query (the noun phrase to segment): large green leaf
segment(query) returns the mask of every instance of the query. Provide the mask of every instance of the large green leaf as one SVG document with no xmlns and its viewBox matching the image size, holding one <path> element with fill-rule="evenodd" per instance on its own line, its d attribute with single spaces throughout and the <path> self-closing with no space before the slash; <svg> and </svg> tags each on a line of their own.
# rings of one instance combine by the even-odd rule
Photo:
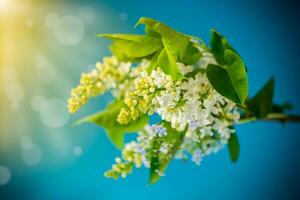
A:
<svg viewBox="0 0 300 200">
<path fill-rule="evenodd" d="M 152 184 L 156 182 L 160 179 L 160 174 L 157 172 L 163 173 L 179 148 L 183 141 L 184 135 L 186 131 L 186 130 L 179 132 L 171 127 L 170 123 L 168 122 L 163 122 L 162 124 L 166 129 L 168 134 L 164 140 L 166 142 L 171 145 L 172 145 L 169 150 L 167 154 L 158 153 L 153 155 L 151 159 L 150 166 L 150 171 L 149 184 Z M 160 147 L 161 147 L 162 143 L 157 141 L 155 139 L 152 145 L 152 149 L 159 151 Z"/>
<path fill-rule="evenodd" d="M 151 27 L 146 25 L 145 28 L 145 33 L 148 35 L 153 37 L 157 37 L 161 38 L 161 35 L 157 32 Z"/>
<path fill-rule="evenodd" d="M 97 36 L 109 38 L 114 42 L 111 46 L 111 50 L 114 55 L 116 55 L 119 60 L 123 60 L 127 61 L 136 60 L 146 57 L 154 53 L 163 47 L 161 39 L 159 38 L 144 35 L 124 34 L 101 34 Z"/>
<path fill-rule="evenodd" d="M 248 107 L 251 112 L 258 118 L 262 118 L 267 116 L 271 111 L 272 113 L 272 107 L 273 103 L 272 103 L 274 91 L 274 78 L 271 78 L 263 87 L 248 103 Z"/>
<path fill-rule="evenodd" d="M 246 71 L 245 66 L 239 56 L 231 50 L 227 49 L 225 52 L 225 65 L 223 66 L 213 64 L 209 64 L 207 67 L 206 73 L 209 80 L 214 89 L 222 95 L 227 98 L 238 104 L 243 104 L 247 97 L 248 93 L 248 84 Z"/>
<path fill-rule="evenodd" d="M 116 120 L 120 110 L 124 105 L 123 101 L 118 100 L 110 104 L 109 104 L 105 110 L 95 114 L 86 117 L 78 121 L 77 125 L 78 124 L 86 122 L 90 122 L 100 126 L 106 129 L 106 133 L 109 138 L 111 141 L 116 147 L 121 149 L 123 147 L 124 139 L 124 134 L 126 133 L 130 133 L 135 132 L 141 129 L 148 123 L 149 119 L 148 115 L 144 115 L 133 121 L 128 124 L 124 125 L 119 124 Z"/>
<path fill-rule="evenodd" d="M 231 135 L 231 136 L 228 142 L 228 145 L 230 157 L 232 162 L 236 162 L 238 159 L 240 147 L 239 148 L 239 143 L 236 133 L 232 134 Z"/>
<path fill-rule="evenodd" d="M 229 50 L 235 51 L 232 47 L 228 42 L 225 37 L 223 37 L 220 33 L 213 29 L 211 31 L 211 40 L 210 42 L 211 50 L 218 63 L 221 65 L 223 65 L 226 63 L 225 56 L 225 50 L 227 49 L 231 49 Z"/>
</svg>

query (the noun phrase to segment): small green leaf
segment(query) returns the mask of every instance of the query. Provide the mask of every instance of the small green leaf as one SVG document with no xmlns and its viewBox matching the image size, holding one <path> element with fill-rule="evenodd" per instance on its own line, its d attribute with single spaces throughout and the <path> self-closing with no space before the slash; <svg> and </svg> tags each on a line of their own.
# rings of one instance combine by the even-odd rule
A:
<svg viewBox="0 0 300 200">
<path fill-rule="evenodd" d="M 282 104 L 273 104 L 272 107 L 272 112 L 275 113 L 283 113 L 287 110 L 291 110 L 293 108 L 291 104 L 288 102 L 286 102 Z"/>
<path fill-rule="evenodd" d="M 225 37 L 223 37 L 220 33 L 213 29 L 212 31 L 211 29 L 211 40 L 210 42 L 211 50 L 218 63 L 221 65 L 223 65 L 226 63 L 225 56 L 225 50 L 228 49 L 229 49 L 235 52 L 235 51 L 232 47 L 228 42 Z"/>
<path fill-rule="evenodd" d="M 120 149 L 123 147 L 124 135 L 126 133 L 130 133 L 135 132 L 141 129 L 148 123 L 149 119 L 148 115 L 144 115 L 133 121 L 128 124 L 124 125 L 119 124 L 116 120 L 120 110 L 124 105 L 123 101 L 118 100 L 110 104 L 109 104 L 105 110 L 95 114 L 93 114 L 82 119 L 77 122 L 77 124 L 85 123 L 86 122 L 90 122 L 100 126 L 106 129 L 106 133 L 109 138 L 114 145 L 118 148 Z"/>
<path fill-rule="evenodd" d="M 263 87 L 248 103 L 248 107 L 251 112 L 258 118 L 262 118 L 267 116 L 271 111 L 272 113 L 272 103 L 274 91 L 274 78 L 271 78 Z"/>
<path fill-rule="evenodd" d="M 202 56 L 201 52 L 195 47 L 195 43 L 191 42 L 190 42 L 187 47 L 186 50 L 185 54 L 182 60 L 180 61 L 186 65 L 192 65 L 198 62 L 199 60 Z"/>
<path fill-rule="evenodd" d="M 149 119 L 150 118 L 146 115 L 142 115 L 144 116 L 141 116 L 135 120 L 125 125 L 120 125 L 119 123 L 117 127 L 116 125 L 116 129 L 119 130 L 120 130 L 125 133 L 131 133 L 141 130 L 147 123 L 148 125 Z"/>
<path fill-rule="evenodd" d="M 116 55 L 119 60 L 130 61 L 134 61 L 148 56 L 154 53 L 163 47 L 162 43 L 160 38 L 153 37 L 144 35 L 122 34 L 101 34 L 97 36 L 109 38 L 113 41 L 113 43 L 110 48 L 113 54 Z"/>
<path fill-rule="evenodd" d="M 158 157 L 152 157 L 151 160 L 150 172 L 149 183 L 150 184 L 156 183 L 160 178 L 160 174 L 159 176 L 158 171 L 159 170 L 163 171 L 160 173 L 164 173 L 163 172 L 167 166 L 169 162 L 167 162 L 162 165 L 159 160 Z"/>
<path fill-rule="evenodd" d="M 118 149 L 122 149 L 124 144 L 124 133 L 119 132 L 119 130 L 115 129 L 111 129 L 107 128 L 106 130 L 106 134 L 109 139 Z"/>
<path fill-rule="evenodd" d="M 238 159 L 240 147 L 239 148 L 239 143 L 236 133 L 232 133 L 230 138 L 228 142 L 228 146 L 229 150 L 230 158 L 232 162 L 236 162 Z"/>
<path fill-rule="evenodd" d="M 205 74 L 206 73 L 206 69 L 202 68 L 198 68 L 194 70 L 193 71 L 186 74 L 185 77 L 189 78 L 192 77 L 194 78 L 198 73 Z"/>
<path fill-rule="evenodd" d="M 238 104 L 243 104 L 247 97 L 248 93 L 248 86 L 247 75 L 245 70 L 245 66 L 239 56 L 228 48 L 225 52 L 225 57 L 226 65 L 222 66 L 211 64 L 210 63 L 207 67 L 206 73 L 209 80 L 214 89 L 222 95 L 227 98 Z"/>
<path fill-rule="evenodd" d="M 147 68 L 147 73 L 150 74 L 152 70 L 156 69 L 158 66 L 158 58 L 161 53 L 161 51 L 157 51 L 153 57 L 152 58 L 148 67 Z"/>
<path fill-rule="evenodd" d="M 160 179 L 160 176 L 158 172 L 163 173 L 179 148 L 183 141 L 184 135 L 186 131 L 186 130 L 179 132 L 171 127 L 170 123 L 168 122 L 163 122 L 162 124 L 164 128 L 166 128 L 168 134 L 167 135 L 164 141 L 171 145 L 171 147 L 168 152 L 167 154 L 159 154 L 161 153 L 156 154 L 151 158 L 150 167 L 150 171 L 149 184 L 152 184 L 156 182 Z M 157 152 L 160 148 L 162 144 L 156 140 L 155 139 L 152 145 L 152 149 L 157 150 Z"/>
<path fill-rule="evenodd" d="M 122 101 L 115 101 L 109 104 L 108 105 L 106 109 L 97 113 L 90 115 L 79 120 L 78 120 L 76 124 L 78 125 L 82 123 L 88 122 L 92 122 L 98 125 L 111 128 L 118 124 L 116 120 L 110 120 L 113 118 L 116 119 L 117 116 L 119 112 L 123 105 L 124 105 Z"/>
<path fill-rule="evenodd" d="M 158 58 L 158 64 L 160 68 L 161 68 L 164 73 L 169 74 L 176 80 L 181 78 L 182 76 L 177 66 L 177 64 L 174 57 L 172 53 L 165 48 L 165 49 L 162 50 Z"/>
</svg>

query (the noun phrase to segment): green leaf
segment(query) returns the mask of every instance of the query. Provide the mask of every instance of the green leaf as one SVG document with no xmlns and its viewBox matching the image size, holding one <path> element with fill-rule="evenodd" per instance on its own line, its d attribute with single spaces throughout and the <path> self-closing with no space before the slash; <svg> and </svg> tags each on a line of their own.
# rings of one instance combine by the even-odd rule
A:
<svg viewBox="0 0 300 200">
<path fill-rule="evenodd" d="M 158 37 L 161 38 L 161 35 L 152 28 L 151 27 L 146 25 L 145 28 L 145 33 L 150 36 L 154 37 Z"/>
<path fill-rule="evenodd" d="M 187 46 L 191 39 L 192 38 L 184 34 L 180 33 L 163 23 L 153 19 L 145 17 L 141 17 L 137 23 L 136 25 L 143 24 L 149 27 L 147 29 L 151 28 L 152 32 L 156 32 L 160 34 L 165 41 L 165 43 L 171 47 L 180 58 L 183 58 Z"/>
<path fill-rule="evenodd" d="M 161 68 L 164 73 L 169 74 L 176 80 L 182 78 L 182 75 L 179 70 L 177 66 L 177 64 L 174 57 L 172 53 L 165 48 L 166 49 L 163 49 L 158 57 L 158 64 L 160 68 Z M 174 67 L 175 66 L 177 67 Z"/>
<path fill-rule="evenodd" d="M 186 131 L 186 130 L 179 132 L 171 127 L 170 123 L 168 122 L 163 122 L 162 124 L 166 129 L 168 134 L 167 135 L 164 141 L 171 145 L 172 145 L 167 154 L 156 154 L 151 158 L 150 167 L 150 171 L 149 184 L 152 184 L 156 182 L 160 179 L 160 175 L 156 172 L 158 171 L 163 174 L 165 170 L 170 162 L 173 158 L 176 152 L 179 148 L 183 141 L 184 135 Z M 162 144 L 156 140 L 155 139 L 152 145 L 152 149 L 159 150 Z"/>
<path fill-rule="evenodd" d="M 116 55 L 119 60 L 130 61 L 134 61 L 148 56 L 154 53 L 163 47 L 161 40 L 161 39 L 154 37 L 144 35 L 124 34 L 101 34 L 97 36 L 109 38 L 113 41 L 113 43 L 110 48 L 113 54 Z"/>
<path fill-rule="evenodd" d="M 206 73 L 209 80 L 214 89 L 222 95 L 227 98 L 238 104 L 243 104 L 247 97 L 248 93 L 248 84 L 246 71 L 245 66 L 239 56 L 231 50 L 227 49 L 225 52 L 225 66 L 221 66 L 212 64 L 209 64 L 207 67 Z"/>
<path fill-rule="evenodd" d="M 274 92 L 274 78 L 271 78 L 263 87 L 248 103 L 248 107 L 251 112 L 258 118 L 262 118 L 267 116 L 271 111 L 272 113 L 272 103 Z"/>
<path fill-rule="evenodd" d="M 186 50 L 185 54 L 182 60 L 180 61 L 186 65 L 192 65 L 198 62 L 199 60 L 202 56 L 201 52 L 195 47 L 195 43 L 191 42 L 190 42 L 187 47 Z"/>
<path fill-rule="evenodd" d="M 118 114 L 120 110 L 124 104 L 123 102 L 119 100 L 120 101 L 115 101 L 109 104 L 108 105 L 105 110 L 99 112 L 88 116 L 83 118 L 79 120 L 76 124 L 79 124 L 87 122 L 92 122 L 98 125 L 105 127 L 111 128 L 118 124 L 118 122 L 116 120 Z M 114 118 L 114 120 L 110 120 L 113 118 Z"/>
<path fill-rule="evenodd" d="M 202 73 L 200 74 L 205 74 L 206 73 L 206 69 L 202 68 L 197 68 L 191 72 L 190 72 L 185 75 L 185 77 L 190 78 L 190 77 L 194 78 L 197 74 Z"/>
<path fill-rule="evenodd" d="M 220 33 L 213 29 L 211 31 L 211 40 L 210 42 L 211 50 L 218 63 L 221 65 L 223 65 L 226 63 L 225 56 L 225 50 L 228 49 L 229 49 L 235 52 L 235 51 L 232 47 L 228 42 L 226 38 L 221 35 Z"/>
<path fill-rule="evenodd" d="M 230 158 L 232 162 L 236 162 L 238 159 L 240 147 L 239 148 L 239 143 L 236 133 L 232 133 L 230 138 L 228 142 L 228 146 L 229 150 Z"/>
<path fill-rule="evenodd" d="M 157 51 L 154 56 L 153 56 L 149 65 L 147 68 L 147 70 L 146 70 L 148 74 L 150 74 L 152 70 L 156 69 L 158 66 L 158 58 L 161 53 L 161 51 Z"/>
<path fill-rule="evenodd" d="M 130 133 L 135 132 L 141 129 L 148 123 L 149 119 L 148 115 L 144 115 L 133 121 L 128 124 L 124 125 L 119 124 L 116 120 L 120 110 L 124 105 L 123 101 L 119 100 L 108 105 L 106 109 L 105 110 L 95 114 L 93 114 L 82 119 L 77 122 L 77 124 L 85 123 L 86 122 L 90 122 L 100 126 L 106 129 L 106 133 L 108 137 L 111 141 L 116 147 L 121 149 L 123 147 L 124 139 L 124 134 L 126 133 Z"/>
<path fill-rule="evenodd" d="M 111 129 L 107 128 L 106 130 L 106 134 L 109 139 L 118 149 L 122 149 L 124 144 L 124 134 L 119 132 L 115 129 Z"/>
<path fill-rule="evenodd" d="M 150 163 L 151 163 L 150 170 L 149 184 L 151 184 L 155 183 L 160 179 L 160 175 L 158 174 L 157 170 L 161 170 L 162 172 L 160 173 L 163 173 L 163 170 L 164 172 L 167 166 L 170 161 L 168 162 L 163 163 L 165 164 L 161 164 L 157 156 L 156 157 L 152 157 Z"/>
<path fill-rule="evenodd" d="M 164 72 L 171 75 L 173 79 L 177 80 L 183 77 L 180 73 L 176 62 L 183 60 L 187 62 L 188 57 L 186 52 L 191 51 L 192 46 L 189 50 L 188 48 L 191 41 L 192 37 L 178 32 L 165 24 L 150 18 L 143 17 L 138 21 L 137 25 L 142 24 L 146 25 L 146 33 L 157 38 L 159 34 L 162 40 L 165 51 L 162 51 L 160 55 L 161 59 L 161 63 L 168 64 L 165 66 L 160 65 Z M 199 57 L 199 54 L 196 54 L 195 50 L 199 50 L 195 48 L 193 50 L 193 56 L 190 57 L 192 63 L 193 61 Z M 167 55 L 167 60 L 166 58 Z"/>
<path fill-rule="evenodd" d="M 291 110 L 293 108 L 291 104 L 288 102 L 286 102 L 282 104 L 273 104 L 272 107 L 272 113 L 283 113 L 287 110 Z"/>
</svg>

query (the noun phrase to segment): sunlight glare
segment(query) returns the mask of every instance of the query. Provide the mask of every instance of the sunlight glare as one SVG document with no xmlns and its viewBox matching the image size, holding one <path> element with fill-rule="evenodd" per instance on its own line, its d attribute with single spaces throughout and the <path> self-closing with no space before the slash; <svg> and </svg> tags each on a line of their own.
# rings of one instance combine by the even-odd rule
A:
<svg viewBox="0 0 300 200">
<path fill-rule="evenodd" d="M 0 11 L 3 11 L 1 12 L 6 11 L 7 11 L 11 9 L 12 5 L 12 0 L 0 0 Z"/>
</svg>

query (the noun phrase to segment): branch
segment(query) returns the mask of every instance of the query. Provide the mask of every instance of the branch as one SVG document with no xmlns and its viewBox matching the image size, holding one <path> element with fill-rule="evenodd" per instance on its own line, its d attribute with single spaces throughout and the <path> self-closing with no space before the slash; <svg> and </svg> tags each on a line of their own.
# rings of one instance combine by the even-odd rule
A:
<svg viewBox="0 0 300 200">
<path fill-rule="evenodd" d="M 300 116 L 298 115 L 287 115 L 280 113 L 269 113 L 267 117 L 259 119 L 253 116 L 252 117 L 242 118 L 240 120 L 238 123 L 238 124 L 242 124 L 251 122 L 260 121 L 277 122 L 286 123 L 284 122 L 300 123 Z"/>
</svg>

